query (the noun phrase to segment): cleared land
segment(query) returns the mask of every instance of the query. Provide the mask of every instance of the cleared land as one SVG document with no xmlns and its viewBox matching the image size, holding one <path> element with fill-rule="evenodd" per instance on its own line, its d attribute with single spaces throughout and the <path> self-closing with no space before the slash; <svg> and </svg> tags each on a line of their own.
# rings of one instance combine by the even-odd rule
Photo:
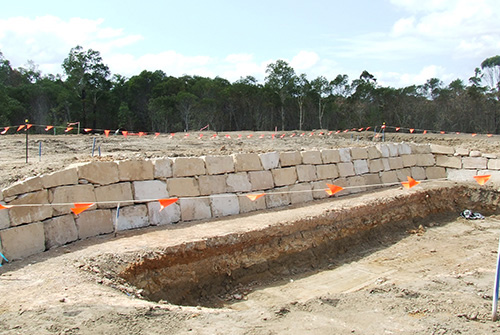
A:
<svg viewBox="0 0 500 335">
<path fill-rule="evenodd" d="M 429 217 L 425 222 L 417 222 L 415 229 L 388 232 L 347 251 L 344 255 L 334 258 L 327 267 L 282 277 L 272 284 L 256 283 L 248 289 L 244 287 L 228 299 L 222 308 L 177 306 L 162 302 L 151 302 L 137 298 L 128 290 L 103 273 L 103 263 L 112 254 L 114 263 L 126 254 L 146 252 L 149 248 L 160 245 L 173 236 L 182 241 L 201 231 L 230 231 L 234 219 L 197 223 L 124 232 L 118 235 L 89 239 L 6 265 L 0 269 L 0 333 L 12 334 L 305 334 L 483 334 L 500 332 L 499 323 L 490 321 L 491 300 L 500 226 L 500 217 L 494 214 L 481 221 L 467 221 L 455 215 Z M 239 140 L 234 133 L 231 140 L 222 137 L 210 140 L 211 133 L 200 139 L 196 133 L 187 138 L 182 135 L 124 139 L 120 137 L 100 138 L 102 158 L 90 157 L 93 140 L 92 136 L 30 136 L 32 141 L 42 140 L 42 160 L 38 163 L 38 144 L 30 142 L 31 164 L 25 164 L 23 135 L 0 137 L 0 143 L 4 159 L 0 160 L 3 186 L 25 176 L 58 169 L 71 163 L 93 159 L 120 159 L 128 157 L 193 156 L 239 152 L 254 152 L 317 149 L 368 145 L 363 134 L 324 137 L 317 136 L 287 137 L 272 140 L 269 132 L 263 140 L 244 132 Z M 491 153 L 500 153 L 497 137 L 461 135 L 415 135 L 398 134 L 386 136 L 386 140 L 441 143 Z M 405 192 L 398 188 L 336 199 L 296 208 L 297 215 L 308 215 L 314 206 L 328 205 L 332 201 L 349 203 L 364 202 L 389 196 L 393 192 Z M 289 210 L 272 211 L 275 222 L 288 219 Z M 238 217 L 241 223 L 259 219 L 258 215 Z"/>
</svg>

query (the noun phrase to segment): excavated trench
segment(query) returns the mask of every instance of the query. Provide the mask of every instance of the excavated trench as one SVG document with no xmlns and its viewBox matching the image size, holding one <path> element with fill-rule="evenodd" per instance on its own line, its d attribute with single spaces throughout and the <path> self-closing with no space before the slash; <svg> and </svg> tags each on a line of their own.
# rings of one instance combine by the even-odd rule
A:
<svg viewBox="0 0 500 335">
<path fill-rule="evenodd" d="M 487 214 L 496 213 L 500 197 L 497 189 L 459 184 L 442 184 L 409 191 L 397 189 L 375 192 L 369 195 L 334 199 L 328 202 L 290 210 L 301 212 L 295 218 L 286 222 L 273 222 L 273 213 L 259 214 L 258 218 L 267 223 L 249 231 L 221 234 L 164 247 L 126 262 L 116 272 L 119 278 L 141 292 L 142 297 L 154 301 L 163 300 L 173 304 L 217 307 L 223 304 L 223 297 L 233 294 L 243 287 L 275 281 L 295 275 L 325 269 L 343 254 L 352 250 L 366 250 L 378 245 L 379 248 L 401 239 L 409 231 L 434 220 L 439 216 L 455 216 L 466 207 Z"/>
</svg>

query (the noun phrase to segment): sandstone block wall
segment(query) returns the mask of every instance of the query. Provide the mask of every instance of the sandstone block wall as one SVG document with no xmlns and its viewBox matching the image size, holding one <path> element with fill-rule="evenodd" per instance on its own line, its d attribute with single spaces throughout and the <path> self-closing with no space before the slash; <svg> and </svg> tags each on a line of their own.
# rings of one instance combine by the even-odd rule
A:
<svg viewBox="0 0 500 335">
<path fill-rule="evenodd" d="M 0 251 L 9 259 L 18 259 L 81 239 L 122 230 L 187 221 L 208 219 L 291 205 L 329 197 L 325 191 L 327 182 L 347 188 L 334 196 L 366 191 L 370 188 L 397 185 L 409 176 L 417 180 L 446 178 L 451 180 L 474 182 L 472 175 L 491 174 L 493 182 L 500 182 L 500 158 L 475 151 L 438 145 L 420 145 L 404 143 L 382 143 L 368 147 L 364 147 L 302 151 L 236 154 L 225 156 L 162 158 L 153 160 L 108 162 L 98 161 L 75 165 L 63 170 L 18 182 L 0 191 L 0 205 L 21 205 L 0 211 Z M 71 210 L 75 202 L 96 204 L 79 215 L 74 215 Z M 158 199 L 178 197 L 179 201 L 160 211 Z M 264 196 L 253 202 L 245 195 L 265 192 Z"/>
</svg>

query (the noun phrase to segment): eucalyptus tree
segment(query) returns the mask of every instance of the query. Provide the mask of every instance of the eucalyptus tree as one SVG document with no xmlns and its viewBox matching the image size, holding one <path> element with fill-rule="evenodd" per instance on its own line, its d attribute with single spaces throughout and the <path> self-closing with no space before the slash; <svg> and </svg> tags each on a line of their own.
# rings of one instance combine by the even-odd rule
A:
<svg viewBox="0 0 500 335">
<path fill-rule="evenodd" d="M 492 91 L 497 93 L 496 95 L 497 101 L 500 96 L 500 55 L 498 55 L 485 59 L 481 64 L 481 68 L 483 72 L 483 78 Z"/>
<path fill-rule="evenodd" d="M 96 128 L 97 110 L 98 101 L 111 87 L 111 83 L 109 79 L 111 73 L 107 65 L 104 64 L 99 52 L 89 49 L 86 51 L 80 46 L 76 46 L 70 50 L 68 57 L 64 59 L 62 66 L 67 77 L 66 82 L 76 93 L 82 104 L 82 122 L 83 126 L 87 126 L 87 101 L 91 100 L 93 117 L 92 128 Z"/>
<path fill-rule="evenodd" d="M 296 84 L 295 94 L 299 108 L 299 125 L 298 130 L 302 130 L 304 122 L 304 103 L 308 95 L 311 90 L 311 84 L 308 80 L 306 74 L 302 74 L 297 77 Z"/>
<path fill-rule="evenodd" d="M 311 86 L 313 91 L 317 96 L 318 106 L 318 120 L 319 128 L 323 130 L 323 117 L 325 112 L 327 99 L 332 93 L 333 88 L 332 83 L 328 81 L 325 77 L 319 76 L 311 82 Z"/>
<path fill-rule="evenodd" d="M 280 101 L 281 131 L 285 130 L 285 103 L 287 99 L 291 97 L 296 85 L 297 77 L 293 68 L 284 60 L 278 60 L 274 63 L 267 65 L 265 83 L 274 93 L 278 95 Z"/>
</svg>

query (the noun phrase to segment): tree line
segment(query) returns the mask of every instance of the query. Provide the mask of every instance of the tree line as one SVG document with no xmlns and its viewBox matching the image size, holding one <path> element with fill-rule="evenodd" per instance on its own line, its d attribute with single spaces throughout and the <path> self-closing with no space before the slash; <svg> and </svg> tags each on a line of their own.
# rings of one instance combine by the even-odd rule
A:
<svg viewBox="0 0 500 335">
<path fill-rule="evenodd" d="M 26 119 L 35 124 L 64 126 L 69 122 L 81 121 L 82 127 L 97 129 L 122 129 L 151 132 L 172 132 L 197 130 L 207 125 L 214 131 L 264 130 L 278 130 L 346 129 L 378 125 L 385 123 L 410 128 L 470 132 L 500 133 L 500 56 L 486 58 L 474 72 L 467 83 L 457 78 L 446 87 L 439 78 L 429 78 L 425 84 L 396 88 L 379 85 L 376 78 L 366 70 L 352 80 L 345 73 L 329 79 L 321 76 L 310 80 L 305 74 L 299 74 L 285 61 L 279 60 L 267 66 L 264 84 L 249 75 L 232 83 L 221 77 L 211 78 L 185 75 L 180 77 L 169 76 L 162 71 L 144 71 L 129 78 L 111 73 L 98 51 L 75 46 L 62 63 L 63 75 L 42 74 L 31 60 L 25 67 L 13 68 L 0 51 L 0 126 L 19 125 Z"/>
</svg>

